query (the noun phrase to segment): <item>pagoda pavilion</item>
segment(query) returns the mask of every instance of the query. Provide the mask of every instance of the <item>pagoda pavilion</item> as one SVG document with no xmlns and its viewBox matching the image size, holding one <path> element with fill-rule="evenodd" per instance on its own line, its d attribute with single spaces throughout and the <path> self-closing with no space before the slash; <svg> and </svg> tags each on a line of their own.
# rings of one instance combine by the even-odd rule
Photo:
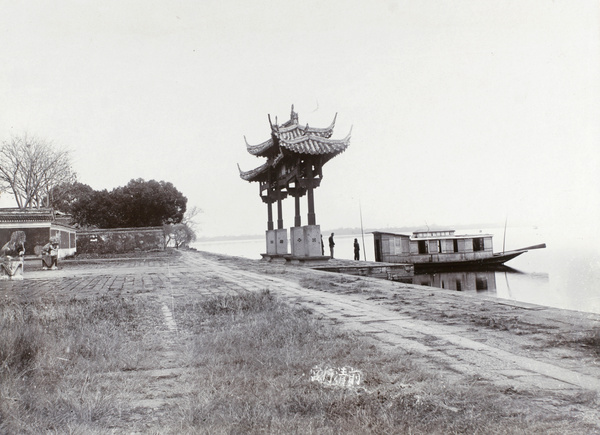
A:
<svg viewBox="0 0 600 435">
<path fill-rule="evenodd" d="M 245 138 L 247 151 L 254 156 L 266 158 L 266 162 L 260 166 L 249 171 L 240 171 L 240 177 L 246 181 L 259 183 L 259 194 L 263 202 L 267 204 L 266 254 L 262 256 L 270 259 L 275 257 L 288 256 L 293 259 L 304 259 L 322 256 L 321 233 L 316 221 L 314 202 L 314 189 L 320 185 L 322 178 L 322 168 L 325 163 L 345 150 L 349 146 L 350 132 L 345 139 L 337 140 L 331 139 L 337 114 L 328 128 L 315 128 L 299 124 L 298 115 L 292 106 L 290 119 L 281 125 L 273 124 L 269 114 L 269 121 L 271 129 L 271 137 L 266 141 L 257 145 L 249 145 Z M 288 252 L 288 240 L 287 231 L 284 227 L 282 213 L 282 201 L 289 196 L 294 198 L 295 208 L 294 226 L 290 229 L 291 257 Z M 307 225 L 302 225 L 300 206 L 301 200 L 305 195 L 307 199 Z M 273 204 L 277 205 L 277 228 L 274 228 L 273 213 Z"/>
</svg>

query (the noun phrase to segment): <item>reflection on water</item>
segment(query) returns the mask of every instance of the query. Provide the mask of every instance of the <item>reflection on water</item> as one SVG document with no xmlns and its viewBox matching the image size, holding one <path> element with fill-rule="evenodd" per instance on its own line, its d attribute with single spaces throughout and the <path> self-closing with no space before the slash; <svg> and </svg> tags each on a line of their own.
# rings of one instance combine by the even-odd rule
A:
<svg viewBox="0 0 600 435">
<path fill-rule="evenodd" d="M 469 270 L 467 271 L 458 271 L 431 273 L 416 274 L 413 278 L 412 282 L 413 284 L 429 286 L 458 291 L 496 292 L 496 280 L 495 271 L 477 271 Z"/>
<path fill-rule="evenodd" d="M 521 278 L 525 277 L 538 285 L 548 284 L 549 280 L 549 274 L 540 272 L 530 273 L 525 273 L 519 270 L 508 267 L 497 267 L 487 270 L 477 270 L 473 269 L 463 270 L 456 270 L 415 274 L 412 280 L 413 284 L 428 286 L 457 291 L 474 291 L 478 293 L 486 292 L 495 294 L 497 290 L 497 280 L 500 281 L 500 286 L 506 289 L 508 295 L 512 298 L 509 276 L 513 277 L 517 275 L 522 275 Z"/>
</svg>

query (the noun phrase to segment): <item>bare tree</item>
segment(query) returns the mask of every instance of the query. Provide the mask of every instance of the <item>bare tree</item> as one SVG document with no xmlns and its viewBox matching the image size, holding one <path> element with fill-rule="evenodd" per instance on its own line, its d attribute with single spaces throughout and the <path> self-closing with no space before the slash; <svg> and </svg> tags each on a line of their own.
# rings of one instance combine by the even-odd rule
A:
<svg viewBox="0 0 600 435">
<path fill-rule="evenodd" d="M 196 206 L 192 206 L 192 207 L 187 209 L 184 215 L 182 222 L 192 229 L 194 231 L 198 230 L 197 229 L 198 224 L 195 220 L 196 216 L 202 213 L 204 211 Z"/>
<path fill-rule="evenodd" d="M 163 229 L 165 236 L 165 248 L 171 244 L 172 244 L 178 249 L 181 247 L 188 246 L 192 242 L 196 240 L 196 232 L 197 224 L 194 220 L 194 218 L 203 211 L 194 205 L 191 209 L 187 209 L 181 222 L 176 224 L 164 224 Z"/>
<path fill-rule="evenodd" d="M 51 143 L 25 134 L 19 137 L 15 136 L 9 141 L 4 141 L 0 148 L 0 190 L 12 192 L 18 208 L 38 208 L 44 205 L 49 206 L 51 189 L 62 183 L 75 181 L 75 175 L 72 171 L 70 153 L 66 150 L 54 148 Z"/>
<path fill-rule="evenodd" d="M 177 250 L 181 247 L 187 247 L 191 241 L 192 242 L 196 239 L 196 235 L 193 229 L 184 223 L 179 223 L 175 224 L 167 224 L 163 225 L 163 229 L 165 237 L 165 247 L 169 246 L 172 243 Z"/>
</svg>

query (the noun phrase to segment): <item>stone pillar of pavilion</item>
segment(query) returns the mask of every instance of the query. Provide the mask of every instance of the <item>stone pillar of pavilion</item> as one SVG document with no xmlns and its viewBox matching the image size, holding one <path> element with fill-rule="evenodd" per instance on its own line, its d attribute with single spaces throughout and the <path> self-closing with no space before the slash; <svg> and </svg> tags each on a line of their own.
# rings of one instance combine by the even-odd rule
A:
<svg viewBox="0 0 600 435">
<path fill-rule="evenodd" d="M 300 252 L 297 253 L 296 257 L 319 257 L 323 255 L 320 226 L 316 223 L 316 216 L 314 202 L 314 190 L 320 185 L 321 179 L 321 170 L 315 171 L 315 163 L 311 157 L 303 162 L 304 169 L 298 172 L 297 184 L 307 193 L 307 225 L 301 228 L 304 236 L 303 245 Z"/>
<path fill-rule="evenodd" d="M 278 214 L 277 212 L 278 220 L 277 219 L 276 239 L 277 244 L 276 251 L 276 255 L 280 256 L 284 256 L 288 254 L 288 238 L 287 229 L 284 228 L 283 223 L 283 215 L 282 202 L 285 197 L 287 197 L 287 193 L 282 191 L 281 187 L 277 185 L 276 189 L 277 207 Z"/>
<path fill-rule="evenodd" d="M 294 197 L 295 208 L 294 226 L 290 228 L 290 237 L 291 253 L 293 257 L 304 257 L 308 256 L 308 250 L 307 252 L 305 229 L 301 224 L 302 223 L 300 206 L 301 202 L 301 197 L 305 195 L 306 189 L 299 187 L 297 181 L 291 185 L 287 187 L 288 192 Z"/>
<path fill-rule="evenodd" d="M 260 195 L 268 206 L 267 252 L 263 257 L 283 256 L 290 260 L 324 259 L 328 257 L 322 255 L 321 234 L 320 227 L 317 223 L 314 199 L 314 191 L 321 183 L 323 165 L 332 158 L 346 150 L 349 145 L 350 135 L 340 140 L 331 139 L 336 117 L 328 128 L 315 128 L 298 124 L 298 115 L 292 108 L 290 119 L 281 125 L 271 123 L 270 116 L 271 138 L 259 145 L 250 145 L 246 142 L 247 151 L 253 155 L 266 158 L 267 162 L 251 171 L 240 171 L 240 178 L 250 182 L 260 182 Z M 290 229 L 291 255 L 287 255 L 287 230 L 283 229 L 282 201 L 288 194 L 294 198 L 294 226 Z M 303 226 L 301 216 L 301 199 L 305 195 L 307 202 L 307 224 Z M 272 206 L 276 202 L 278 212 L 277 229 L 273 229 Z"/>
<path fill-rule="evenodd" d="M 276 187 L 274 188 L 265 187 L 265 193 L 261 190 L 261 197 L 263 202 L 267 204 L 267 214 L 268 218 L 267 222 L 266 239 L 266 255 L 274 257 L 277 256 L 283 256 L 288 254 L 288 249 L 287 230 L 283 227 L 282 204 L 283 199 L 287 196 L 287 193 Z M 275 230 L 273 219 L 273 203 L 277 204 L 277 227 Z"/>
<path fill-rule="evenodd" d="M 273 200 L 272 195 L 261 195 L 263 202 L 267 204 L 267 213 L 268 217 L 267 224 L 267 229 L 265 233 L 266 241 L 266 255 L 277 255 L 277 242 L 276 231 L 274 230 L 273 219 Z"/>
</svg>

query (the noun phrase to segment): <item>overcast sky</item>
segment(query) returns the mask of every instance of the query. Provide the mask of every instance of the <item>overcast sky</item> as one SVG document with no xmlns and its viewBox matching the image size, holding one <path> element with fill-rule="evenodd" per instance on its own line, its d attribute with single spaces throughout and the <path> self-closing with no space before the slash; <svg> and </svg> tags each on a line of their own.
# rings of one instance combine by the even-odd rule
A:
<svg viewBox="0 0 600 435">
<path fill-rule="evenodd" d="M 315 191 L 317 222 L 325 229 L 360 226 L 360 205 L 365 227 L 446 225 L 482 222 L 536 225 L 584 225 L 600 221 L 600 9 L 598 1 L 479 1 L 396 1 L 392 0 L 268 1 L 12 1 L 1 0 L 0 20 L 0 140 L 27 132 L 72 150 L 78 180 L 98 190 L 122 186 L 133 178 L 171 181 L 202 213 L 199 236 L 261 234 L 266 228 L 266 208 L 258 196 L 258 185 L 240 180 L 237 165 L 247 171 L 265 162 L 247 153 L 243 137 L 255 145 L 269 138 L 268 114 L 281 123 L 288 119 L 292 103 L 302 124 L 326 128 L 338 112 L 333 138 L 344 138 L 353 127 L 350 148 L 325 165 L 322 185 Z M 285 227 L 293 225 L 293 199 L 284 201 Z M 15 206 L 8 194 L 2 194 L 2 205 Z M 303 219 L 306 224 L 306 203 L 303 199 Z"/>
</svg>

